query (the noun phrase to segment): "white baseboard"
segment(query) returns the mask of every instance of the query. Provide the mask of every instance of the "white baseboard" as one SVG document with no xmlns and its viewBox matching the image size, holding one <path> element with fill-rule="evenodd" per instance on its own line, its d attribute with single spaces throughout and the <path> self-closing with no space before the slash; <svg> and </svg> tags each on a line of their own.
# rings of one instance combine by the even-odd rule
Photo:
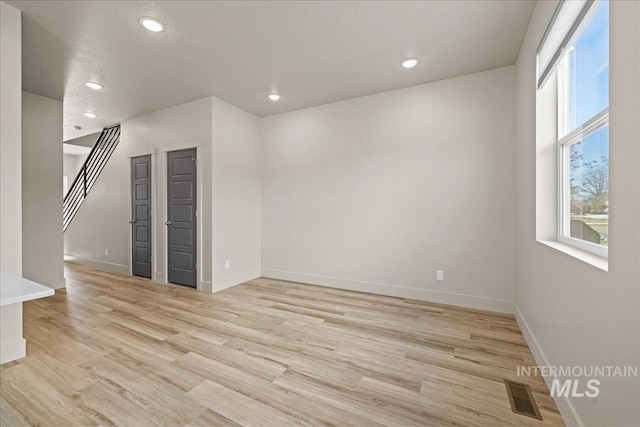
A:
<svg viewBox="0 0 640 427">
<path fill-rule="evenodd" d="M 252 280 L 261 276 L 260 271 L 254 270 L 237 273 L 220 279 L 214 280 L 212 287 L 212 291 L 215 293 L 239 284 Z"/>
<path fill-rule="evenodd" d="M 43 284 L 54 289 L 58 289 L 65 288 L 66 286 L 66 278 L 63 277 L 63 278 L 55 280 L 49 281 Z"/>
<path fill-rule="evenodd" d="M 397 286 L 388 284 L 362 281 L 302 273 L 271 269 L 262 269 L 262 277 L 278 279 L 356 291 L 439 303 L 497 312 L 513 314 L 513 301 L 470 295 L 415 288 Z"/>
<path fill-rule="evenodd" d="M 0 364 L 2 364 L 18 359 L 25 357 L 26 353 L 26 340 L 23 338 L 21 338 L 16 340 L 0 344 Z"/>
<path fill-rule="evenodd" d="M 129 266 L 120 264 L 113 263 L 97 260 L 79 257 L 73 255 L 65 254 L 64 257 L 65 261 L 67 261 L 96 268 L 121 274 L 126 275 L 130 275 Z"/>
<path fill-rule="evenodd" d="M 203 292 L 212 293 L 213 291 L 212 281 L 199 280 L 200 288 L 199 290 Z M 153 280 L 156 282 L 165 284 L 169 284 L 170 283 L 166 280 L 165 273 L 156 271 Z"/>
<path fill-rule="evenodd" d="M 538 366 L 551 366 L 551 365 L 539 343 L 528 324 L 517 304 L 514 305 L 515 316 L 518 324 Z M 568 397 L 553 397 L 554 400 L 567 426 L 584 426 L 574 406 Z M 545 376 L 543 377 L 548 388 L 551 389 L 552 380 L 556 377 Z"/>
<path fill-rule="evenodd" d="M 212 282 L 202 280 L 201 283 L 201 291 L 203 292 L 212 293 L 213 291 L 213 287 Z"/>
</svg>

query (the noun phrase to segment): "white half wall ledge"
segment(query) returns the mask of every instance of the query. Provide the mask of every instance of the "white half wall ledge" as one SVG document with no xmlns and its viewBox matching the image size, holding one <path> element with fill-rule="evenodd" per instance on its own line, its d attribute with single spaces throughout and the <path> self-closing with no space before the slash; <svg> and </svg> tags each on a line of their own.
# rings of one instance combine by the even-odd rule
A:
<svg viewBox="0 0 640 427">
<path fill-rule="evenodd" d="M 390 284 L 363 281 L 304 273 L 295 272 L 272 269 L 262 269 L 262 277 L 296 282 L 367 293 L 418 300 L 469 308 L 510 314 L 514 314 L 514 302 L 506 300 L 471 295 L 408 287 L 404 287 Z"/>
<path fill-rule="evenodd" d="M 2 271 L 0 274 L 0 283 L 3 283 L 0 287 L 0 306 L 4 306 L 3 307 L 49 296 L 54 295 L 54 291 L 48 287 L 44 285 L 11 273 Z M 22 319 L 21 313 L 18 317 Z"/>
<path fill-rule="evenodd" d="M 26 341 L 23 336 L 23 302 L 29 301 L 54 295 L 54 290 L 46 286 L 24 278 L 18 275 L 3 271 L 0 273 L 0 282 L 3 286 L 0 286 L 0 364 L 23 358 L 26 354 Z"/>
<path fill-rule="evenodd" d="M 516 320 L 525 339 L 538 366 L 550 366 L 549 361 L 535 336 L 529 326 L 524 316 L 520 310 L 517 304 L 514 304 L 514 312 Z M 563 419 L 567 426 L 584 426 L 573 405 L 567 396 L 561 397 L 552 396 L 560 412 Z M 543 376 L 546 385 L 550 390 L 553 380 L 558 377 Z"/>
<path fill-rule="evenodd" d="M 129 276 L 130 275 L 129 266 L 121 264 L 112 263 L 86 258 L 65 254 L 64 257 L 65 262 L 70 262 L 96 268 Z"/>
</svg>

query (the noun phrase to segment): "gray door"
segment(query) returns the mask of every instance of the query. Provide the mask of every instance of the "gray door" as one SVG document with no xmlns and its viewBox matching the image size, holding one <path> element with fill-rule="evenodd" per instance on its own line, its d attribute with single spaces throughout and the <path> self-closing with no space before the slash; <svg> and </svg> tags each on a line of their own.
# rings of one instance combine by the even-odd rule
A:
<svg viewBox="0 0 640 427">
<path fill-rule="evenodd" d="M 132 218 L 130 222 L 132 225 L 132 273 L 133 275 L 151 278 L 152 265 L 151 262 L 151 156 L 148 155 L 131 158 L 131 184 L 132 206 Z"/>
<path fill-rule="evenodd" d="M 168 152 L 168 219 L 166 223 L 168 231 L 168 282 L 196 288 L 196 238 L 197 234 L 196 223 L 196 183 L 196 148 L 184 150 Z"/>
</svg>

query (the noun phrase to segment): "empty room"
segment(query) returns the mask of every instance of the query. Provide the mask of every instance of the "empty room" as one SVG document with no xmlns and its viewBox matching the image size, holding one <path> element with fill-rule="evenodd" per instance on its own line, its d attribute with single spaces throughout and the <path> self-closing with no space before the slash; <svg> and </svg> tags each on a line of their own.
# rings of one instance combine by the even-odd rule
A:
<svg viewBox="0 0 640 427">
<path fill-rule="evenodd" d="M 559 426 L 640 427 L 640 0 L 226 1 L 4 1 L 0 1 L 0 427 L 391 426 Z"/>
</svg>

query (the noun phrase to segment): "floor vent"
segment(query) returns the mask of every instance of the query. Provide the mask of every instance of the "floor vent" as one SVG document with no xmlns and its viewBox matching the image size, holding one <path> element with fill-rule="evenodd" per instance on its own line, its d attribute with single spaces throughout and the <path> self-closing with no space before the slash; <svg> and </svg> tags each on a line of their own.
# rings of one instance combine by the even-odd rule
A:
<svg viewBox="0 0 640 427">
<path fill-rule="evenodd" d="M 523 415 L 540 420 L 542 420 L 542 417 L 533 398 L 529 387 L 527 384 L 519 383 L 508 380 L 504 380 L 512 410 L 515 413 Z"/>
</svg>

